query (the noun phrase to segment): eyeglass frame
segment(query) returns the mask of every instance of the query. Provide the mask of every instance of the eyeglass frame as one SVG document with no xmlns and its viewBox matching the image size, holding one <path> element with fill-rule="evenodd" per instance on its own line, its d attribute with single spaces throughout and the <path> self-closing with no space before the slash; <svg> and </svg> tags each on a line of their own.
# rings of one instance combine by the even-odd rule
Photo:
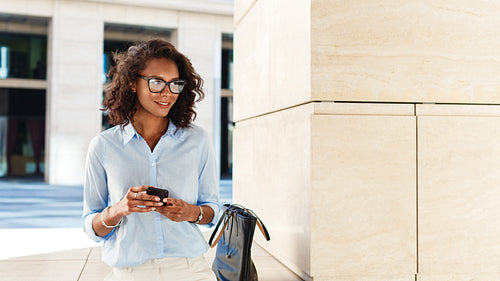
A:
<svg viewBox="0 0 500 281">
<path fill-rule="evenodd" d="M 173 94 L 178 94 L 182 93 L 182 90 L 184 90 L 184 87 L 187 83 L 187 81 L 182 79 L 179 79 L 168 82 L 160 78 L 154 77 L 148 77 L 140 75 L 138 76 L 146 81 L 147 81 L 148 88 L 151 93 L 159 94 L 160 93 L 164 91 L 167 86 L 169 87 L 169 91 Z M 151 90 L 150 81 L 150 80 L 155 79 L 163 81 L 165 84 L 165 86 L 159 91 L 155 91 Z M 185 83 L 181 91 L 177 93 L 173 91 L 172 90 L 170 86 L 171 84 L 175 82 L 178 82 L 181 81 Z"/>
</svg>

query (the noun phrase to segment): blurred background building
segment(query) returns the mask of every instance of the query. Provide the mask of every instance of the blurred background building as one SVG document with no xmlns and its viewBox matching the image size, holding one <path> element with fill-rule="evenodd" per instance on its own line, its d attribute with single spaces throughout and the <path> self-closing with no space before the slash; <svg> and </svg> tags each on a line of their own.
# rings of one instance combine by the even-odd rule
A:
<svg viewBox="0 0 500 281">
<path fill-rule="evenodd" d="M 82 184 L 86 151 L 90 139 L 108 126 L 105 114 L 99 110 L 102 106 L 103 86 L 108 82 L 105 74 L 113 63 L 112 52 L 125 49 L 131 44 L 158 36 L 169 41 L 190 58 L 195 68 L 204 79 L 205 98 L 198 106 L 197 124 L 205 128 L 212 137 L 219 161 L 222 178 L 232 178 L 232 66 L 233 0 L 185 0 L 181 1 L 135 0 L 118 1 L 108 0 L 39 0 L 34 1 L 1 1 L 0 6 L 0 177 L 44 177 L 50 184 Z"/>
</svg>

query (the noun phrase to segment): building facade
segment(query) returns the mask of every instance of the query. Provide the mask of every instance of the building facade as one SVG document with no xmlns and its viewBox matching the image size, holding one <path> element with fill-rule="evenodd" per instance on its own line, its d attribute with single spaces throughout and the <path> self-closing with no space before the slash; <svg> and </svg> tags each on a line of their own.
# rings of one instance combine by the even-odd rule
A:
<svg viewBox="0 0 500 281">
<path fill-rule="evenodd" d="M 232 121 L 232 93 L 231 89 L 232 61 L 233 1 L 217 0 L 189 0 L 181 1 L 131 0 L 123 1 L 101 0 L 40 0 L 12 1 L 0 0 L 0 176 L 14 176 L 43 175 L 48 182 L 55 184 L 82 184 L 86 151 L 90 139 L 106 127 L 106 117 L 102 112 L 103 86 L 106 82 L 105 72 L 112 62 L 111 52 L 127 48 L 132 43 L 157 37 L 170 41 L 189 58 L 204 80 L 205 99 L 197 106 L 198 116 L 195 123 L 205 128 L 212 137 L 219 161 L 224 163 L 223 176 L 231 176 L 230 144 Z"/>
<path fill-rule="evenodd" d="M 260 244 L 306 280 L 353 281 L 432 281 L 499 280 L 500 252 L 500 172 L 500 3 L 494 1 L 334 1 L 236 0 L 235 5 L 235 140 L 233 200 L 254 209 L 269 228 L 272 240 L 268 242 L 255 235 Z"/>
</svg>

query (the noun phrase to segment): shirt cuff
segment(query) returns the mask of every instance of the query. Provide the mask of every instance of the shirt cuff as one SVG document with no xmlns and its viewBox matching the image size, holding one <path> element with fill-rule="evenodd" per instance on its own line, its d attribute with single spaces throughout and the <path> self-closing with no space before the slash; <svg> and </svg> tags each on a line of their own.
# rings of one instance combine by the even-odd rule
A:
<svg viewBox="0 0 500 281">
<path fill-rule="evenodd" d="M 214 215 L 212 221 L 206 224 L 206 226 L 211 227 L 215 226 L 218 221 L 219 215 L 219 209 L 220 209 L 218 204 L 212 203 L 203 203 L 200 205 L 207 206 L 208 206 L 212 208 L 214 212 Z"/>
<path fill-rule="evenodd" d="M 110 233 L 103 237 L 99 236 L 97 236 L 93 228 L 92 223 L 93 225 L 93 220 L 95 216 L 101 214 L 99 213 L 91 213 L 84 218 L 84 230 L 87 235 L 93 240 L 97 242 L 105 241 L 106 240 L 114 233 L 115 229 L 113 229 Z"/>
</svg>

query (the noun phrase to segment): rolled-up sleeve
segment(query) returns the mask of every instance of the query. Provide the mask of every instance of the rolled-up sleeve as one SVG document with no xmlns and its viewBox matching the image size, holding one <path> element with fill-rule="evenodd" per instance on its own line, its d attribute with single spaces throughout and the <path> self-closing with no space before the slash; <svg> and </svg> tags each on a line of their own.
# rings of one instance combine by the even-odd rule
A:
<svg viewBox="0 0 500 281">
<path fill-rule="evenodd" d="M 211 222 L 207 224 L 208 227 L 212 227 L 218 222 L 220 206 L 219 199 L 218 181 L 216 165 L 213 148 L 211 143 L 206 135 L 202 144 L 202 148 L 200 158 L 199 184 L 198 199 L 197 205 L 205 205 L 211 207 L 214 211 L 214 216 Z"/>
<path fill-rule="evenodd" d="M 87 156 L 85 169 L 84 186 L 84 194 L 83 213 L 82 217 L 84 230 L 90 238 L 97 242 L 106 240 L 113 234 L 114 230 L 104 237 L 97 236 L 93 228 L 92 224 L 94 217 L 100 213 L 107 205 L 108 201 L 107 178 L 103 163 L 102 154 L 102 144 L 99 140 L 99 136 L 97 136 L 90 143 Z"/>
</svg>

